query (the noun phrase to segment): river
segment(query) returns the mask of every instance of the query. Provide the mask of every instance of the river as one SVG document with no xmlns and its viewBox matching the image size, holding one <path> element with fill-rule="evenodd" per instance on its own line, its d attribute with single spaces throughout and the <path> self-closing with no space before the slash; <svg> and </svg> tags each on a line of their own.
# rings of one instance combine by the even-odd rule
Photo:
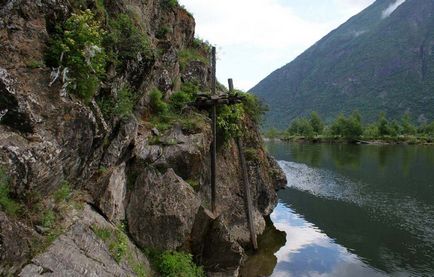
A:
<svg viewBox="0 0 434 277">
<path fill-rule="evenodd" d="M 249 258 L 241 272 L 243 276 L 348 276 L 352 277 L 365 276 L 434 276 L 434 146 L 377 145 L 307 144 L 268 142 L 267 150 L 278 160 L 288 179 L 287 188 L 279 192 L 279 204 L 270 217 L 275 226 L 269 226 L 264 235 L 259 238 L 260 250 Z"/>
</svg>

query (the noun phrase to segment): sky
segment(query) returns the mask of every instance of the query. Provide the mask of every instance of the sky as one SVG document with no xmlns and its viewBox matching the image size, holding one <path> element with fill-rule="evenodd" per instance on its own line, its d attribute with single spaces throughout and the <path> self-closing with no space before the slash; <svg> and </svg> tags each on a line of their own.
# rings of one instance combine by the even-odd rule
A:
<svg viewBox="0 0 434 277">
<path fill-rule="evenodd" d="M 211 43 L 217 47 L 217 78 L 221 83 L 226 84 L 228 78 L 233 78 L 235 87 L 247 91 L 272 72 L 288 63 L 328 33 L 374 2 L 376 0 L 179 0 L 180 4 L 185 6 L 194 16 L 196 20 L 196 36 Z"/>
</svg>

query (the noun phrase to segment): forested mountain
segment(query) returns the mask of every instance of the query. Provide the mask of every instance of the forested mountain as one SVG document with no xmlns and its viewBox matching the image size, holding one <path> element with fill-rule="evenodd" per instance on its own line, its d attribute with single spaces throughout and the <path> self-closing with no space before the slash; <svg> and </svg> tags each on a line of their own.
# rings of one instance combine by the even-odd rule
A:
<svg viewBox="0 0 434 277">
<path fill-rule="evenodd" d="M 347 114 L 356 109 L 361 113 L 365 121 L 375 120 L 379 113 L 383 110 L 389 118 L 400 118 L 405 112 L 409 112 L 414 120 L 421 122 L 434 119 L 434 0 L 378 0 L 370 6 L 327 35 L 299 56 L 295 60 L 275 71 L 250 90 L 256 94 L 269 105 L 270 110 L 266 117 L 264 127 L 272 127 L 286 128 L 291 120 L 298 116 L 307 115 L 316 110 L 324 119 L 329 120 L 341 112 Z"/>
</svg>

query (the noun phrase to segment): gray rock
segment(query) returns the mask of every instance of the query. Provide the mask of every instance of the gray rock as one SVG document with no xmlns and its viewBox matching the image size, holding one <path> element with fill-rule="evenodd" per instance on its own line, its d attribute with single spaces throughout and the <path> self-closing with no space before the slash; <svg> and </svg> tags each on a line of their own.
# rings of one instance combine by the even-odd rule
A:
<svg viewBox="0 0 434 277">
<path fill-rule="evenodd" d="M 125 219 L 125 205 L 124 205 L 127 187 L 127 180 L 125 170 L 126 165 L 123 162 L 122 164 L 109 170 L 110 171 L 102 174 L 104 174 L 96 184 L 90 184 L 88 188 L 92 193 L 95 199 L 95 203 L 108 219 L 113 222 L 118 223 Z"/>
<path fill-rule="evenodd" d="M 150 272 L 149 262 L 131 242 L 127 240 L 127 245 L 129 258 L 124 257 L 119 264 L 113 258 L 106 244 L 94 234 L 92 228 L 103 228 L 114 231 L 115 227 L 108 223 L 99 215 L 92 211 L 90 207 L 86 206 L 81 219 L 70 227 L 68 231 L 57 239 L 54 242 L 45 252 L 32 259 L 31 263 L 24 267 L 18 276 L 114 276 L 138 276 L 132 268 L 138 264 L 142 264 L 144 268 Z"/>
<path fill-rule="evenodd" d="M 31 259 L 31 242 L 35 239 L 39 238 L 39 235 L 23 224 L 16 220 L 10 218 L 4 213 L 0 211 L 0 276 L 6 276 L 13 275 L 26 263 Z"/>
<path fill-rule="evenodd" d="M 110 145 L 106 149 L 103 158 L 101 162 L 101 165 L 108 167 L 116 164 L 123 156 L 127 150 L 129 146 L 136 136 L 137 132 L 138 125 L 137 121 L 134 117 L 130 117 L 127 121 L 120 122 L 120 126 L 118 131 L 115 137 L 110 141 Z"/>
<path fill-rule="evenodd" d="M 148 168 L 143 171 L 136 181 L 134 188 L 131 192 L 130 200 L 127 210 L 127 215 L 129 231 L 136 242 L 142 247 L 146 246 L 161 249 L 176 249 L 184 244 L 189 238 L 198 209 L 200 205 L 200 200 L 190 185 L 177 176 L 171 168 L 165 174 L 161 175 L 158 171 Z"/>
<path fill-rule="evenodd" d="M 245 256 L 244 250 L 231 236 L 225 222 L 222 217 L 218 217 L 214 222 L 205 241 L 205 246 L 203 256 L 205 268 L 209 276 L 238 276 L 239 268 Z"/>
</svg>

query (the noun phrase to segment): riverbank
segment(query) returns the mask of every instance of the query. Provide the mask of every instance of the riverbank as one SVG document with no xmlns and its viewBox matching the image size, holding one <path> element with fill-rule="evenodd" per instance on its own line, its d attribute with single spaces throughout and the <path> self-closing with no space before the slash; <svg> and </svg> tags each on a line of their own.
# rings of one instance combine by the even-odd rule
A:
<svg viewBox="0 0 434 277">
<path fill-rule="evenodd" d="M 434 138 L 430 137 L 401 136 L 395 137 L 369 138 L 354 138 L 354 139 L 338 137 L 322 136 L 309 137 L 301 136 L 286 136 L 282 137 L 272 138 L 263 137 L 264 141 L 268 142 L 271 141 L 281 141 L 285 142 L 306 143 L 313 143 L 336 144 L 360 144 L 383 145 L 396 145 L 400 144 L 405 145 L 434 145 Z"/>
</svg>

